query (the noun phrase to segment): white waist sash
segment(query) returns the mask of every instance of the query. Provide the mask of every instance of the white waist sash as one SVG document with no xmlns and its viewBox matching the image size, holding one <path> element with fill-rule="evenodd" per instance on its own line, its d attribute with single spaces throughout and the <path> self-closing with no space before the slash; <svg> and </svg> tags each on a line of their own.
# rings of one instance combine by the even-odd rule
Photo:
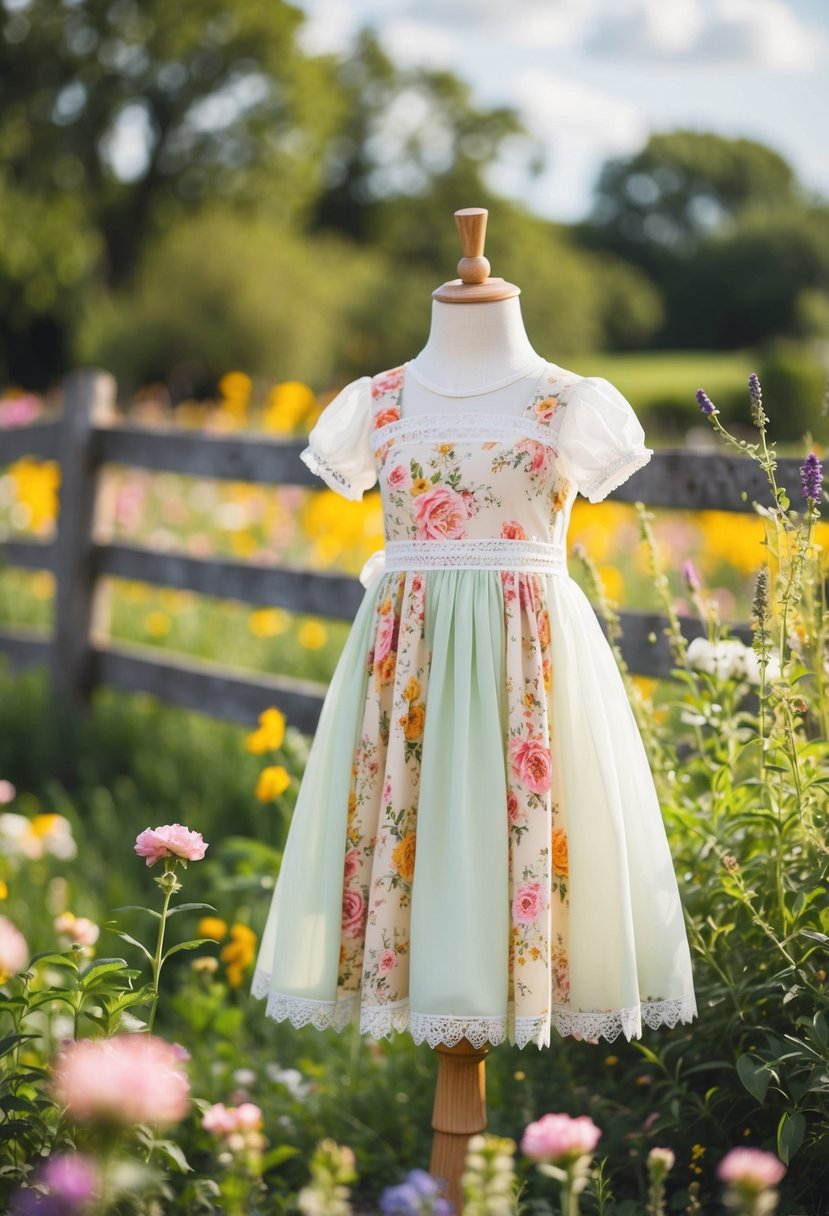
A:
<svg viewBox="0 0 829 1216">
<path fill-rule="evenodd" d="M 378 550 L 366 562 L 360 575 L 360 581 L 366 586 L 382 572 L 439 569 L 487 569 L 567 575 L 566 553 L 563 546 L 537 540 L 498 538 L 410 541 L 388 541 L 384 550 Z"/>
</svg>

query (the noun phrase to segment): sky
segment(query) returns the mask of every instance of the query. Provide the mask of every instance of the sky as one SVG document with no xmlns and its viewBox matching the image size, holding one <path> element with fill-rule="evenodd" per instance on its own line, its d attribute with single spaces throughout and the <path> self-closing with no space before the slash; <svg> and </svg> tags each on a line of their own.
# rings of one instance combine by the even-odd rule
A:
<svg viewBox="0 0 829 1216">
<path fill-rule="evenodd" d="M 346 52 L 357 30 L 367 25 L 375 29 L 385 50 L 398 64 L 448 67 L 469 82 L 481 103 L 512 105 L 546 152 L 547 169 L 534 181 L 523 171 L 520 145 L 489 172 L 489 184 L 508 196 L 521 198 L 537 213 L 568 224 L 584 217 L 590 209 L 597 173 L 606 158 L 633 154 L 645 144 L 650 133 L 682 127 L 759 140 L 773 147 L 792 164 L 806 188 L 829 200 L 829 3 L 825 0 L 293 0 L 307 14 L 301 40 L 307 52 Z"/>
</svg>

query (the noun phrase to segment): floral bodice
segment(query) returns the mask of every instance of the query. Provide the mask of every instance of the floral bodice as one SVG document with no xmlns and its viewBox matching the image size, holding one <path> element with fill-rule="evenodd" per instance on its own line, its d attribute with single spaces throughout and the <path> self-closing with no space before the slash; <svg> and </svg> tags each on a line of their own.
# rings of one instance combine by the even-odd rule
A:
<svg viewBox="0 0 829 1216">
<path fill-rule="evenodd" d="M 522 410 L 506 413 L 489 413 L 449 403 L 442 414 L 406 414 L 405 365 L 351 383 L 327 406 L 311 433 L 301 459 L 345 498 L 358 499 L 378 482 L 384 505 L 385 542 L 520 540 L 564 547 L 571 506 L 577 491 L 596 503 L 649 460 L 652 450 L 644 446 L 644 431 L 630 404 L 610 382 L 600 377 L 583 377 L 547 362 Z"/>
</svg>

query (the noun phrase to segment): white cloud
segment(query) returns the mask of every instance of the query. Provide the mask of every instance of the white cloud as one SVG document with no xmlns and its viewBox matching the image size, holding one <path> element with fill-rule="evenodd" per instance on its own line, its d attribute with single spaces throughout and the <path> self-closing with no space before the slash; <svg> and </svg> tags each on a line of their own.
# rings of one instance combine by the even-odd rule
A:
<svg viewBox="0 0 829 1216">
<path fill-rule="evenodd" d="M 673 63 L 739 66 L 754 69 L 785 71 L 811 70 L 826 56 L 827 40 L 824 30 L 801 21 L 788 0 L 669 0 L 624 0 L 624 10 L 601 20 L 585 43 L 584 50 L 601 56 L 655 63 L 668 61 Z"/>
</svg>

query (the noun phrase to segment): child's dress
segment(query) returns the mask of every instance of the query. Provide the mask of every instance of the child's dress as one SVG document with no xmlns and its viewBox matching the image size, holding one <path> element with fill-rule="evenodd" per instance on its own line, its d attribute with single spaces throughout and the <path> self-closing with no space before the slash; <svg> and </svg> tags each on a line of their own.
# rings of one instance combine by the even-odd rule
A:
<svg viewBox="0 0 829 1216">
<path fill-rule="evenodd" d="M 627 400 L 607 381 L 546 364 L 523 411 L 495 414 L 447 406 L 442 414 L 407 416 L 403 367 L 352 383 L 324 410 L 302 454 L 304 462 L 345 498 L 358 499 L 379 480 L 384 510 L 385 562 L 374 570 L 329 687 L 310 752 L 261 944 L 252 989 L 273 1019 L 340 1029 L 354 1019 L 375 1038 L 407 1029 L 416 1042 L 550 1044 L 550 1030 L 588 1040 L 641 1037 L 642 1027 L 690 1021 L 697 1013 L 688 943 L 675 873 L 648 759 L 612 652 L 586 595 L 567 573 L 566 533 L 576 491 L 596 503 L 650 459 L 642 428 Z"/>
</svg>

